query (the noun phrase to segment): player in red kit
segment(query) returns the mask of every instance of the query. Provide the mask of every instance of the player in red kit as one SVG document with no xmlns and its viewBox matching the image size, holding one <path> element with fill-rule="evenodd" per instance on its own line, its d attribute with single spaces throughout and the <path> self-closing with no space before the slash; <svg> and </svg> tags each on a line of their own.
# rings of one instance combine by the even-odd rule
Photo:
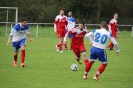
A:
<svg viewBox="0 0 133 88">
<path fill-rule="evenodd" d="M 118 13 L 114 13 L 114 17 L 110 22 L 108 26 L 109 28 L 109 30 L 112 34 L 115 39 L 117 39 L 117 32 L 119 35 L 118 26 L 118 22 L 117 21 L 118 17 Z M 113 50 L 114 44 L 111 42 L 108 46 L 109 50 Z"/>
<path fill-rule="evenodd" d="M 68 23 L 67 18 L 64 14 L 64 10 L 62 9 L 61 8 L 60 13 L 58 16 L 56 16 L 54 23 L 54 30 L 57 35 L 58 35 L 59 41 L 57 45 L 56 44 L 56 49 L 57 51 L 62 53 L 62 46 L 64 37 L 66 33 L 67 25 Z M 64 43 L 65 49 L 67 49 L 67 45 L 65 44 Z"/>
<path fill-rule="evenodd" d="M 73 38 L 72 36 L 71 47 L 76 56 L 76 60 L 80 63 L 78 64 L 82 64 L 82 62 L 80 60 L 80 54 L 81 52 L 84 57 L 84 63 L 86 64 L 88 61 L 88 59 L 86 55 L 86 50 L 84 44 L 84 40 L 83 40 L 86 33 L 88 33 L 88 31 L 85 27 L 84 29 L 84 22 L 79 22 L 78 27 L 72 29 L 68 31 L 68 32 L 65 36 L 64 40 L 64 44 L 66 42 L 66 38 L 67 38 L 69 34 L 72 34 Z"/>
</svg>

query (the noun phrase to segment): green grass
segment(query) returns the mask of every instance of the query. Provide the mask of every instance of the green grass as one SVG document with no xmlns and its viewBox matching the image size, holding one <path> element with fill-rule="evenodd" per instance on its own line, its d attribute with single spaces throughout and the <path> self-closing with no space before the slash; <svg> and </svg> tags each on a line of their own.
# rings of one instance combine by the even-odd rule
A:
<svg viewBox="0 0 133 88">
<path fill-rule="evenodd" d="M 97 82 L 92 79 L 97 70 L 100 65 L 100 61 L 96 61 L 91 70 L 86 81 L 82 79 L 85 64 L 80 65 L 76 62 L 75 57 L 72 51 L 68 50 L 63 52 L 62 54 L 55 51 L 55 46 L 58 41 L 55 34 L 54 33 L 52 27 L 39 27 L 39 34 L 38 38 L 35 38 L 35 27 L 31 27 L 31 32 L 33 37 L 35 41 L 34 43 L 29 42 L 27 38 L 26 57 L 25 63 L 26 67 L 22 68 L 20 66 L 20 55 L 19 53 L 18 60 L 18 65 L 17 67 L 13 67 L 13 49 L 11 44 L 7 46 L 6 47 L 7 37 L 3 37 L 5 32 L 1 29 L 4 29 L 4 27 L 0 27 L 0 41 L 1 39 L 0 46 L 0 88 L 133 88 L 133 75 L 132 77 L 133 69 L 133 41 L 130 37 L 130 32 L 126 31 L 121 31 L 121 33 L 119 37 L 118 36 L 118 41 L 121 51 L 120 56 L 116 56 L 115 54 L 115 50 L 113 51 L 106 50 L 108 55 L 108 65 L 106 69 L 102 75 L 100 77 L 101 82 Z M 71 72 L 70 67 L 72 63 L 76 63 L 78 66 L 78 71 L 72 71 Z M 90 48 L 89 43 L 87 39 L 85 39 L 85 43 L 87 50 L 87 54 L 89 57 L 89 52 Z M 69 39 L 68 41 L 68 46 L 69 44 Z M 83 59 L 82 57 L 82 61 L 83 63 Z"/>
</svg>

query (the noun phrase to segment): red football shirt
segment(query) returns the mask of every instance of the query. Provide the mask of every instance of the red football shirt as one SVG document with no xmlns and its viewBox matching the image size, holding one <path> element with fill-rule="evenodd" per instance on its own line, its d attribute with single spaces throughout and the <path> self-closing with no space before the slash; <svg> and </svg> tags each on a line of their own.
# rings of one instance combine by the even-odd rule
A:
<svg viewBox="0 0 133 88">
<path fill-rule="evenodd" d="M 57 16 L 56 17 L 54 23 L 54 30 L 57 31 L 62 31 L 66 30 L 67 25 L 68 23 L 67 18 L 64 14 L 63 16 L 59 15 Z"/>
<path fill-rule="evenodd" d="M 76 28 L 74 28 L 67 33 L 69 34 L 73 34 L 71 45 L 76 47 L 80 47 L 78 46 L 84 42 L 84 37 L 87 32 L 88 34 L 88 30 L 85 28 L 82 29 L 84 30 L 80 30 L 77 26 Z"/>
<path fill-rule="evenodd" d="M 109 30 L 112 32 L 118 32 L 118 24 L 117 20 L 113 19 L 112 19 L 109 24 Z"/>
</svg>

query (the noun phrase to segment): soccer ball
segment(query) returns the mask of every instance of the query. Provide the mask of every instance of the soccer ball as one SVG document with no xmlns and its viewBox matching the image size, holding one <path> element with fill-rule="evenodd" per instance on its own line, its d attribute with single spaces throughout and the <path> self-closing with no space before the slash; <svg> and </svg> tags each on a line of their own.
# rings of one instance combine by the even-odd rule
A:
<svg viewBox="0 0 133 88">
<path fill-rule="evenodd" d="M 72 64 L 71 67 L 72 72 L 73 71 L 77 71 L 78 67 L 76 64 Z"/>
</svg>

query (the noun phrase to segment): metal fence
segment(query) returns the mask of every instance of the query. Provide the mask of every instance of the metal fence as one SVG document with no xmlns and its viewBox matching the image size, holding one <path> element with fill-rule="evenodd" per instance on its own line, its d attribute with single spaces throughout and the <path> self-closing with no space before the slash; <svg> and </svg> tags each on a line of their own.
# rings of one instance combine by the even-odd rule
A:
<svg viewBox="0 0 133 88">
<path fill-rule="evenodd" d="M 36 37 L 38 37 L 39 24 L 40 25 L 48 25 L 53 26 L 55 24 L 51 23 L 27 23 L 31 25 L 36 25 Z M 0 22 L 0 24 L 4 24 L 2 25 L 6 24 L 5 36 L 7 36 L 7 24 L 10 24 L 10 28 L 12 29 L 14 24 L 17 24 L 14 22 Z M 121 24 L 117 26 L 122 27 L 130 27 L 131 32 L 131 36 L 133 39 L 133 25 L 123 25 Z M 101 25 L 99 24 L 85 24 L 85 26 L 93 26 L 91 27 L 95 26 L 99 27 Z M 76 25 L 77 25 L 77 24 L 76 23 Z"/>
</svg>

